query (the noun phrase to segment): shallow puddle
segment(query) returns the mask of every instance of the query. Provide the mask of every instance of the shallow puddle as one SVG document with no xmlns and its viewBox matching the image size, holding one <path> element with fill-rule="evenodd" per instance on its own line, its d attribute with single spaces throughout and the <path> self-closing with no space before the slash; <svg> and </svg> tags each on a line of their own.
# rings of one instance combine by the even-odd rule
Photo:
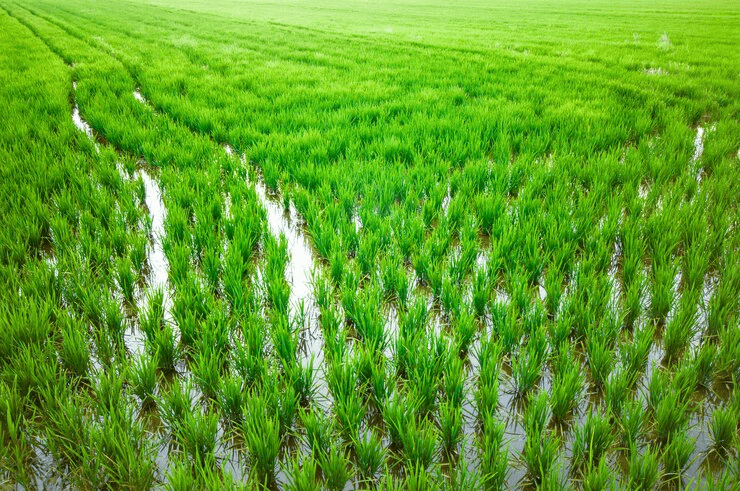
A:
<svg viewBox="0 0 740 491">
<path fill-rule="evenodd" d="M 650 68 L 646 69 L 645 68 L 644 73 L 650 76 L 664 76 L 668 74 L 668 73 L 665 69 L 652 67 Z"/>
</svg>

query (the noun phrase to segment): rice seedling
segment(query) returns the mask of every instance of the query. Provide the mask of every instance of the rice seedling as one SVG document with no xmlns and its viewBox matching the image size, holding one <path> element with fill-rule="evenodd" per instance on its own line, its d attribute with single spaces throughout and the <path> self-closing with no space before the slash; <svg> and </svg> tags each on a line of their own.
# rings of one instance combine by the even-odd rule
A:
<svg viewBox="0 0 740 491">
<path fill-rule="evenodd" d="M 610 448 L 613 442 L 613 436 L 610 423 L 606 416 L 597 412 L 593 412 L 588 414 L 584 424 L 576 428 L 573 443 L 572 472 L 582 472 L 584 468 L 598 465 Z"/>
<path fill-rule="evenodd" d="M 165 373 L 173 373 L 181 355 L 181 349 L 173 331 L 169 324 L 165 324 L 162 329 L 155 331 L 152 339 L 147 341 L 151 356 L 155 359 L 157 368 Z"/>
<path fill-rule="evenodd" d="M 537 485 L 548 479 L 553 471 L 555 462 L 561 443 L 560 439 L 545 429 L 549 420 L 548 407 L 548 397 L 546 392 L 539 392 L 537 396 L 530 400 L 524 414 L 524 426 L 527 438 L 520 457 L 526 467 L 529 478 Z"/>
<path fill-rule="evenodd" d="M 721 455 L 725 455 L 734 443 L 737 437 L 737 421 L 733 412 L 732 408 L 728 406 L 724 408 L 719 408 L 714 411 L 709 426 L 710 432 L 715 450 Z"/>
<path fill-rule="evenodd" d="M 381 440 L 374 431 L 368 431 L 366 436 L 359 435 L 354 438 L 352 443 L 355 451 L 357 474 L 361 481 L 368 484 L 373 483 L 383 463 L 385 456 L 385 450 Z"/>
<path fill-rule="evenodd" d="M 675 436 L 664 448 L 661 456 L 664 478 L 670 481 L 681 483 L 683 482 L 683 476 L 690 463 L 691 457 L 695 449 L 696 440 L 688 438 L 685 434 L 681 434 Z"/>
<path fill-rule="evenodd" d="M 221 382 L 217 403 L 223 417 L 231 424 L 237 424 L 241 422 L 243 417 L 243 410 L 245 391 L 244 393 L 243 381 L 239 378 L 233 377 L 224 377 Z"/>
<path fill-rule="evenodd" d="M 695 317 L 697 301 L 696 296 L 685 292 L 681 297 L 677 315 L 667 323 L 664 336 L 664 342 L 665 358 L 670 361 L 675 361 L 686 349 L 695 333 Z"/>
<path fill-rule="evenodd" d="M 540 379 L 544 352 L 539 351 L 533 344 L 528 344 L 524 351 L 515 358 L 512 367 L 512 376 L 516 394 L 521 397 L 530 393 Z"/>
<path fill-rule="evenodd" d="M 610 489 L 614 486 L 614 481 L 612 472 L 607 463 L 606 459 L 602 459 L 595 465 L 589 464 L 583 472 L 581 484 L 584 491 L 602 491 Z"/>
<path fill-rule="evenodd" d="M 174 436 L 188 458 L 195 466 L 203 467 L 212 466 L 214 463 L 214 453 L 217 443 L 218 417 L 218 413 L 204 413 L 200 411 L 187 411 L 180 422 L 175 428 Z"/>
<path fill-rule="evenodd" d="M 405 399 L 397 392 L 395 392 L 386 399 L 382 409 L 383 418 L 387 426 L 391 445 L 398 447 L 402 445 L 401 435 L 404 428 L 410 425 L 415 416 L 416 408 L 416 402 L 412 399 Z"/>
<path fill-rule="evenodd" d="M 415 419 L 411 419 L 408 425 L 400 428 L 400 437 L 402 449 L 401 453 L 402 459 L 407 469 L 418 467 L 424 469 L 429 468 L 434 458 L 437 445 L 437 429 L 434 425 L 433 421 L 426 419 L 419 421 Z"/>
<path fill-rule="evenodd" d="M 343 490 L 353 474 L 349 461 L 344 451 L 341 446 L 333 445 L 329 445 L 328 452 L 319 454 L 319 463 L 324 479 L 323 483 L 326 489 L 333 491 L 339 491 Z"/>
<path fill-rule="evenodd" d="M 60 357 L 65 367 L 70 373 L 80 377 L 86 377 L 91 364 L 91 357 L 87 340 L 88 339 L 86 326 L 78 322 L 73 318 L 64 315 L 62 319 L 64 323 L 62 330 L 62 343 L 60 351 Z"/>
<path fill-rule="evenodd" d="M 197 353 L 191 365 L 191 368 L 196 384 L 204 396 L 210 399 L 216 400 L 218 396 L 220 385 L 222 369 L 224 362 L 223 357 L 210 345 L 203 344 L 201 349 Z"/>
<path fill-rule="evenodd" d="M 659 461 L 658 455 L 648 446 L 641 453 L 636 447 L 631 447 L 629 451 L 630 456 L 629 463 L 629 477 L 627 485 L 632 489 L 638 491 L 646 491 L 654 488 L 660 478 Z"/>
<path fill-rule="evenodd" d="M 716 346 L 710 343 L 706 343 L 696 352 L 693 360 L 693 364 L 698 384 L 705 387 L 709 386 L 714 375 L 714 362 L 716 355 Z"/>
<path fill-rule="evenodd" d="M 644 410 L 642 401 L 638 400 L 633 400 L 626 403 L 620 413 L 619 418 L 620 445 L 626 449 L 636 446 L 644 435 L 646 428 L 647 415 Z"/>
<path fill-rule="evenodd" d="M 547 483 L 548 487 L 553 479 L 553 474 L 556 470 L 555 463 L 561 443 L 560 439 L 553 435 L 539 435 L 535 434 L 531 436 L 528 434 L 527 441 L 521 454 L 521 458 L 525 464 L 529 478 L 536 484 L 542 484 Z"/>
<path fill-rule="evenodd" d="M 299 454 L 292 458 L 288 464 L 288 480 L 284 489 L 291 491 L 310 491 L 323 489 L 316 479 L 316 475 L 318 466 L 316 460 L 310 456 L 301 458 Z"/>
<path fill-rule="evenodd" d="M 138 359 L 133 361 L 129 369 L 131 379 L 130 381 L 133 393 L 139 398 L 143 408 L 149 408 L 155 405 L 156 399 L 155 394 L 157 386 L 157 361 L 153 356 L 141 355 Z"/>
<path fill-rule="evenodd" d="M 507 477 L 508 469 L 508 446 L 504 446 L 504 438 L 505 426 L 503 422 L 497 419 L 490 413 L 485 413 L 483 417 L 483 430 L 479 439 L 476 441 L 481 462 L 481 478 L 483 489 L 490 490 L 498 490 L 502 489 Z"/>
<path fill-rule="evenodd" d="M 313 455 L 318 458 L 330 451 L 332 449 L 333 439 L 332 437 L 334 428 L 332 421 L 316 408 L 311 408 L 301 412 L 299 417 L 305 430 L 307 443 Z"/>
<path fill-rule="evenodd" d="M 168 390 L 162 391 L 157 399 L 157 403 L 160 413 L 162 419 L 174 434 L 184 421 L 185 415 L 192 412 L 192 403 L 193 399 L 192 388 L 189 381 L 182 383 L 179 378 L 175 378 Z"/>
<path fill-rule="evenodd" d="M 653 431 L 656 439 L 661 445 L 665 445 L 668 441 L 672 440 L 675 435 L 683 431 L 688 423 L 689 411 L 689 401 L 685 400 L 680 392 L 668 391 L 657 404 L 654 410 L 654 424 Z"/>
<path fill-rule="evenodd" d="M 598 387 L 602 387 L 608 379 L 613 369 L 615 362 L 614 352 L 609 340 L 601 336 L 599 332 L 587 337 L 586 348 L 591 377 L 594 383 Z"/>
<path fill-rule="evenodd" d="M 463 432 L 462 415 L 462 408 L 453 406 L 452 404 L 446 403 L 439 406 L 438 424 L 442 450 L 447 455 L 453 455 L 457 453 L 459 444 L 463 441 L 464 436 Z"/>
<path fill-rule="evenodd" d="M 242 433 L 246 447 L 249 451 L 249 456 L 252 472 L 249 476 L 258 483 L 266 485 L 274 480 L 281 441 L 279 420 L 277 412 L 271 409 L 264 398 L 253 393 L 248 396 L 244 411 L 244 420 L 242 424 Z"/>
<path fill-rule="evenodd" d="M 127 326 L 127 324 L 124 319 L 124 315 L 121 310 L 119 304 L 111 297 L 106 303 L 104 308 L 105 324 L 107 331 L 114 343 L 116 348 L 124 345 L 124 336 Z"/>
<path fill-rule="evenodd" d="M 638 376 L 645 370 L 648 360 L 650 349 L 653 343 L 654 327 L 648 325 L 635 332 L 634 338 L 631 342 L 623 344 L 620 348 L 620 353 L 623 363 L 630 378 L 635 382 Z"/>
<path fill-rule="evenodd" d="M 554 362 L 555 367 L 552 382 L 552 388 L 549 400 L 550 402 L 550 407 L 553 417 L 557 421 L 564 421 L 568 414 L 577 407 L 583 385 L 583 378 L 577 365 L 572 364 L 572 353 L 563 345 L 558 356 Z"/>
<path fill-rule="evenodd" d="M 120 289 L 126 301 L 130 303 L 134 303 L 134 291 L 135 277 L 132 268 L 132 262 L 126 257 L 118 259 L 116 264 L 117 282 Z"/>
<path fill-rule="evenodd" d="M 334 413 L 335 413 L 340 434 L 349 442 L 358 432 L 366 413 L 367 407 L 360 394 L 356 391 L 352 391 L 335 397 Z"/>
</svg>

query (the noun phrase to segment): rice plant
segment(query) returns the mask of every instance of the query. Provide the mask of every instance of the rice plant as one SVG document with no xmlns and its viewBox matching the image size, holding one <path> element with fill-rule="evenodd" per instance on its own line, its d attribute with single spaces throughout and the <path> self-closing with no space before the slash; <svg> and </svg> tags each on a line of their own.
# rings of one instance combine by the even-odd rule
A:
<svg viewBox="0 0 740 491">
<path fill-rule="evenodd" d="M 629 463 L 629 475 L 628 484 L 629 488 L 639 491 L 646 491 L 654 488 L 660 478 L 659 461 L 658 455 L 648 447 L 641 452 L 636 447 L 631 447 L 629 451 L 630 456 Z"/>
<path fill-rule="evenodd" d="M 610 448 L 613 442 L 613 435 L 611 431 L 610 423 L 606 416 L 597 412 L 593 412 L 588 414 L 584 424 L 576 428 L 573 442 L 572 457 L 572 470 L 576 472 L 580 472 L 585 468 L 591 466 L 598 466 L 600 462 Z"/>
<path fill-rule="evenodd" d="M 408 425 L 400 428 L 400 437 L 402 448 L 401 456 L 406 468 L 413 468 L 418 467 L 424 469 L 429 468 L 434 458 L 437 444 L 437 429 L 432 421 L 425 419 L 418 423 L 416 419 L 411 419 Z"/>
<path fill-rule="evenodd" d="M 716 409 L 713 413 L 709 426 L 714 448 L 717 452 L 723 455 L 727 453 L 734 443 L 737 437 L 737 422 L 732 410 L 730 407 Z"/>
<path fill-rule="evenodd" d="M 549 420 L 548 407 L 548 398 L 546 392 L 541 392 L 530 401 L 524 413 L 524 427 L 527 435 L 527 439 L 520 456 L 526 467 L 528 476 L 534 484 L 540 484 L 551 476 L 560 447 L 561 441 L 557 436 L 545 429 Z"/>
<path fill-rule="evenodd" d="M 247 399 L 242 426 L 242 433 L 246 447 L 249 452 L 249 459 L 252 471 L 250 475 L 257 483 L 265 485 L 273 481 L 276 472 L 278 455 L 281 443 L 279 418 L 275 411 L 271 409 L 263 398 L 252 393 Z"/>
<path fill-rule="evenodd" d="M 148 408 L 154 406 L 156 401 L 155 394 L 157 386 L 157 370 L 156 359 L 150 356 L 142 355 L 136 360 L 134 360 L 129 368 L 133 393 L 139 398 L 143 407 Z"/>
<path fill-rule="evenodd" d="M 191 462 L 198 466 L 211 466 L 215 464 L 214 459 L 214 453 L 217 443 L 218 417 L 218 413 L 205 413 L 198 411 L 186 412 L 181 422 L 175 429 L 175 437 L 178 443 L 186 454 Z"/>
<path fill-rule="evenodd" d="M 347 482 L 353 475 L 351 467 L 344 450 L 341 446 L 334 445 L 327 446 L 328 452 L 319 454 L 319 463 L 324 479 L 324 483 L 325 488 L 331 491 L 339 491 L 343 490 Z"/>
<path fill-rule="evenodd" d="M 88 339 L 86 326 L 76 321 L 76 319 L 65 316 L 62 331 L 62 343 L 60 351 L 60 357 L 66 369 L 76 376 L 83 377 L 87 376 L 91 361 L 91 356 L 87 342 Z"/>
<path fill-rule="evenodd" d="M 502 489 L 507 478 L 509 465 L 508 446 L 504 446 L 505 442 L 504 438 L 505 426 L 503 422 L 497 419 L 490 413 L 486 413 L 483 417 L 483 430 L 480 438 L 476 441 L 481 461 L 481 477 L 483 488 L 487 490 L 498 490 Z"/>
<path fill-rule="evenodd" d="M 300 455 L 297 455 L 290 460 L 288 467 L 288 481 L 284 489 L 291 491 L 318 491 L 322 488 L 316 479 L 317 468 L 318 468 L 316 460 L 311 456 L 302 458 Z"/>
<path fill-rule="evenodd" d="M 359 435 L 353 440 L 353 444 L 355 451 L 357 474 L 362 481 L 368 484 L 374 482 L 376 475 L 380 471 L 385 455 L 385 450 L 379 437 L 373 431 L 369 431 L 366 436 Z"/>
<path fill-rule="evenodd" d="M 675 436 L 663 450 L 661 457 L 663 465 L 663 470 L 664 476 L 667 480 L 675 482 L 682 483 L 684 474 L 691 461 L 691 457 L 694 452 L 696 440 L 688 437 L 684 434 L 680 434 Z"/>
</svg>

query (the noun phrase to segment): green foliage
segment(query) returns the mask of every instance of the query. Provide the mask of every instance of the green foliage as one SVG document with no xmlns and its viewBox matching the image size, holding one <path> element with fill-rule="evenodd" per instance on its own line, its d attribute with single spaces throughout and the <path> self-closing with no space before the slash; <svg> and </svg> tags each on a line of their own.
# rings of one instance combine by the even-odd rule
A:
<svg viewBox="0 0 740 491">
<path fill-rule="evenodd" d="M 652 489 L 658 486 L 730 489 L 737 479 L 740 354 L 737 206 L 738 85 L 729 68 L 740 65 L 736 4 L 713 1 L 701 8 L 677 2 L 573 3 L 537 9 L 519 0 L 505 4 L 423 2 L 399 6 L 382 1 L 262 3 L 247 10 L 213 0 L 183 7 L 172 0 L 95 3 L 89 0 L 0 2 L 0 415 L 0 486 L 90 489 L 228 489 L 247 488 L 342 489 L 347 485 L 399 489 L 502 489 L 513 485 L 509 464 L 524 468 L 531 483 L 544 489 Z M 689 475 L 706 453 L 712 472 Z"/>
</svg>

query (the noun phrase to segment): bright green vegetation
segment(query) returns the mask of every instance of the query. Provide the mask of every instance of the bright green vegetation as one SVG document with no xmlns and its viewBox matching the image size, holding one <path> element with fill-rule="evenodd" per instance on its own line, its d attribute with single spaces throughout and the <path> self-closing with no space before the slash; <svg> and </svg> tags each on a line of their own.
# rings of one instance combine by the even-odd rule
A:
<svg viewBox="0 0 740 491">
<path fill-rule="evenodd" d="M 99 489 L 504 489 L 732 489 L 740 479 L 740 326 L 740 240 L 737 202 L 740 160 L 740 7 L 737 2 L 559 1 L 535 2 L 284 2 L 136 0 L 0 2 L 0 487 Z"/>
</svg>

